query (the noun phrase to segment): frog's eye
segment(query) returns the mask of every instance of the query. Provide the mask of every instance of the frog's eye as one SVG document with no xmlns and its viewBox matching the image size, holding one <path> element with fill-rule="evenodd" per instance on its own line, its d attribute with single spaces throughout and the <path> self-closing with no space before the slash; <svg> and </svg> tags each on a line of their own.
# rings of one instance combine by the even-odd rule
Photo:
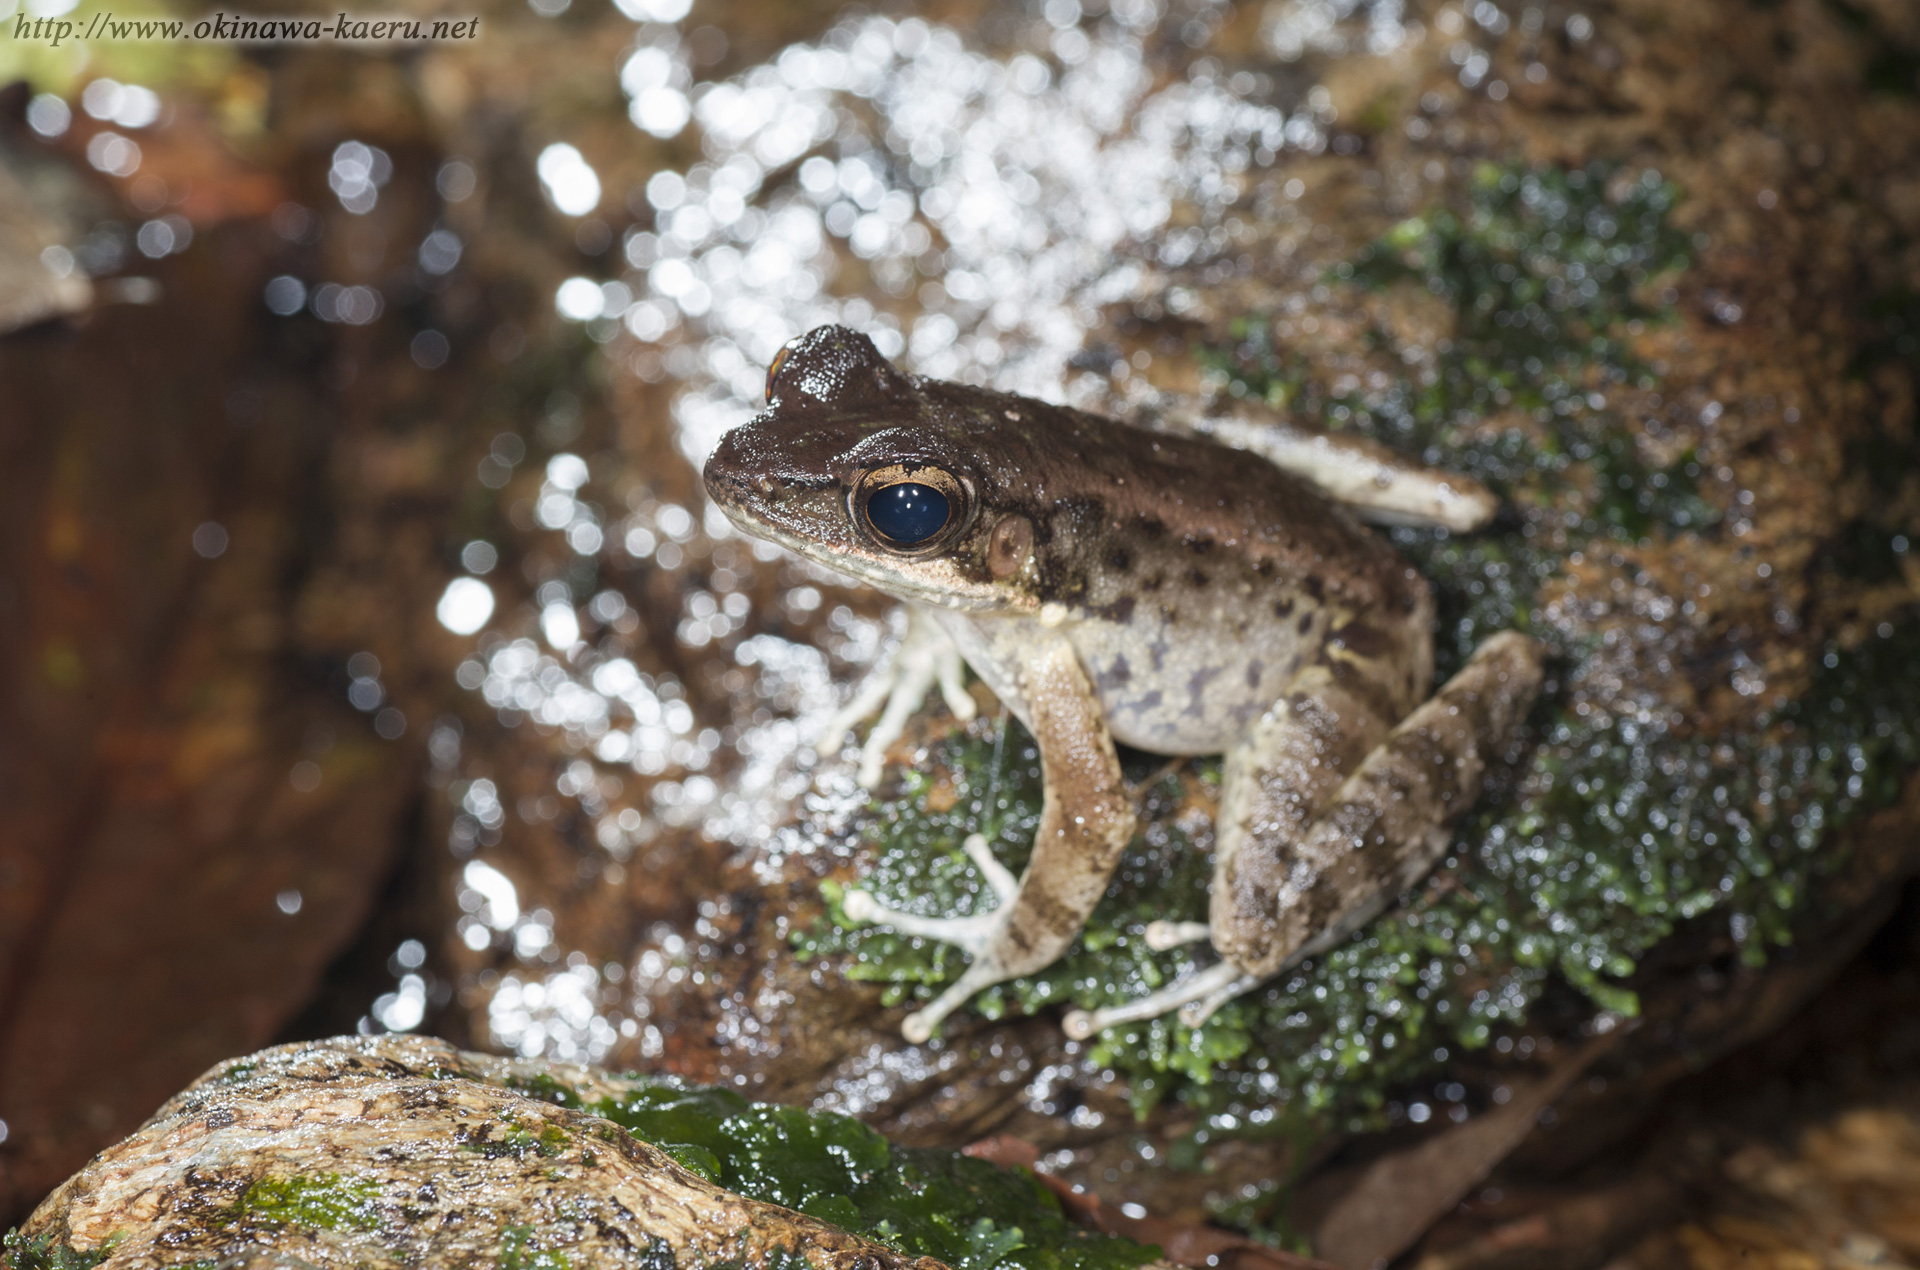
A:
<svg viewBox="0 0 1920 1270">
<path fill-rule="evenodd" d="M 901 546 L 919 546 L 937 535 L 951 519 L 952 509 L 950 500 L 934 487 L 916 482 L 900 482 L 876 492 L 867 502 L 868 521 L 881 537 Z"/>
<path fill-rule="evenodd" d="M 942 469 L 895 467 L 868 474 L 855 490 L 855 513 L 873 537 L 886 547 L 902 551 L 922 551 L 937 545 L 961 519 L 965 504 L 965 489 L 957 479 Z"/>
</svg>

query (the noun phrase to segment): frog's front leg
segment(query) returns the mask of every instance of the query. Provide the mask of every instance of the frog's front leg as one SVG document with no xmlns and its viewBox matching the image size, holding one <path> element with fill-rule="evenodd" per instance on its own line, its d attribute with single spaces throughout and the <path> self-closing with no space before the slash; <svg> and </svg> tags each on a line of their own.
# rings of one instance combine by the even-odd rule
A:
<svg viewBox="0 0 1920 1270">
<path fill-rule="evenodd" d="M 1208 931 L 1221 963 L 1140 1000 L 1099 1011 L 1076 1011 L 1065 1020 L 1068 1034 L 1080 1039 L 1117 1024 L 1181 1010 L 1181 1022 L 1196 1028 L 1217 1008 L 1289 966 L 1339 943 L 1427 872 L 1445 851 L 1454 824 L 1476 799 L 1488 759 L 1502 748 L 1536 695 L 1542 673 L 1538 646 L 1523 635 L 1505 631 L 1483 643 L 1459 674 L 1399 724 L 1335 788 L 1318 797 L 1297 759 L 1313 749 L 1313 720 L 1284 702 L 1227 758 Z M 1193 924 L 1155 923 L 1148 941 L 1162 947 L 1198 934 Z"/>
<path fill-rule="evenodd" d="M 1043 806 L 1030 862 L 1016 886 L 986 851 L 984 840 L 969 839 L 968 850 L 1002 899 L 991 913 L 952 919 L 919 918 L 882 908 L 865 892 L 850 893 L 845 908 L 851 918 L 876 920 L 909 934 L 954 943 L 974 955 L 968 970 L 933 1001 L 903 1021 L 902 1034 L 913 1043 L 927 1040 L 946 1016 L 983 988 L 1044 968 L 1064 953 L 1103 894 L 1134 828 L 1135 818 L 1113 745 L 1092 686 L 1067 639 L 1052 631 L 1021 631 L 1015 672 L 1025 720 L 1037 741 L 1042 760 Z"/>
<path fill-rule="evenodd" d="M 858 752 L 857 780 L 865 788 L 877 787 L 883 773 L 886 751 L 904 732 L 905 724 L 936 682 L 954 716 L 963 722 L 973 720 L 978 710 L 964 686 L 962 657 L 950 638 L 922 609 L 906 604 L 907 624 L 898 648 L 857 687 L 853 697 L 821 727 L 815 749 L 822 758 L 829 758 L 838 752 L 849 729 L 879 712 L 879 717 Z"/>
</svg>

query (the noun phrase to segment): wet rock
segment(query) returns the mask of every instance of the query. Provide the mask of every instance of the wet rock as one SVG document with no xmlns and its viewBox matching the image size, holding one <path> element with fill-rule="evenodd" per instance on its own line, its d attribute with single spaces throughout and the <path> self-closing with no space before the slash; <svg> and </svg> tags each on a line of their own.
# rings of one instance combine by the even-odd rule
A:
<svg viewBox="0 0 1920 1270">
<path fill-rule="evenodd" d="M 1645 1270 L 1721 1265 L 1910 1264 L 1920 1247 L 1911 1218 L 1915 1158 L 1913 1069 L 1920 1033 L 1920 883 L 1908 883 L 1900 910 L 1859 958 L 1824 983 L 1816 999 L 1767 1039 L 1670 1087 L 1652 1114 L 1615 1118 L 1640 1121 L 1640 1130 L 1574 1172 L 1522 1155 L 1505 1162 L 1490 1183 L 1434 1228 L 1410 1262 L 1424 1270 L 1518 1270 L 1629 1264 Z"/>
<path fill-rule="evenodd" d="M 321 56 L 288 64 L 287 118 L 319 119 L 314 139 L 242 160 L 188 93 L 140 135 L 140 170 L 111 184 L 86 168 L 85 145 L 105 125 L 79 111 L 64 137 L 6 136 L 31 161 L 36 189 L 66 192 L 64 237 L 106 301 L 73 321 L 17 330 L 0 342 L 0 435 L 5 531 L 0 537 L 0 744 L 5 795 L 0 815 L 0 1214 L 15 1219 L 95 1150 L 132 1130 L 171 1092 L 219 1057 L 269 1044 L 306 1008 L 317 1031 L 352 1030 L 376 994 L 362 991 L 338 1024 L 314 1000 L 341 951 L 360 933 L 416 828 L 432 722 L 461 694 L 451 675 L 463 648 L 434 618 L 433 603 L 484 520 L 450 515 L 493 436 L 522 421 L 474 403 L 544 397 L 574 366 L 535 330 L 526 361 L 488 357 L 488 332 L 531 325 L 524 308 L 473 303 L 471 270 L 426 317 L 416 254 L 433 226 L 436 155 L 401 109 L 361 137 L 395 156 L 395 185 L 367 215 L 348 214 L 325 183 L 332 149 L 345 141 L 332 102 L 372 99 L 366 84 Z M 327 288 L 385 294 L 407 316 L 367 327 L 302 303 Z M 157 255 L 138 245 L 142 218 L 158 208 L 190 229 Z M 545 296 L 565 265 L 535 251 L 501 254 Z M 441 375 L 411 354 L 428 321 L 452 340 Z M 252 102 L 262 86 L 246 67 L 234 69 L 229 102 Z"/>
<path fill-rule="evenodd" d="M 1179 203 L 1154 242 L 1129 242 L 1076 360 L 1075 397 L 1126 414 L 1196 395 L 1357 429 L 1498 485 L 1512 511 L 1480 538 L 1394 535 L 1442 593 L 1444 661 L 1500 626 L 1522 625 L 1556 644 L 1558 674 L 1517 763 L 1497 778 L 1449 864 L 1371 931 L 1200 1033 L 1142 1027 L 1087 1049 L 1062 1040 L 1051 1012 L 1183 969 L 1138 953 L 1140 914 L 1204 887 L 1210 794 L 1206 769 L 1133 768 L 1154 820 L 1094 937 L 1058 970 L 988 996 L 931 1048 L 900 1043 L 892 1008 L 952 977 L 959 958 L 839 921 L 832 887 L 876 875 L 960 911 L 980 893 L 955 848 L 968 829 L 991 828 L 1015 865 L 1032 761 L 994 716 L 961 731 L 936 707 L 897 755 L 906 767 L 869 807 L 829 765 L 792 836 L 733 840 L 741 855 L 705 898 L 653 878 L 695 921 L 650 929 L 636 958 L 607 928 L 546 837 L 572 817 L 575 853 L 631 809 L 639 839 L 606 830 L 608 853 L 671 870 L 698 775 L 675 772 L 668 804 L 646 779 L 507 818 L 482 852 L 546 918 L 523 952 L 506 923 L 455 950 L 475 1031 L 501 1044 L 634 1055 L 775 1096 L 853 1110 L 919 1142 L 1012 1132 L 1043 1146 L 1050 1166 L 1117 1198 L 1309 1230 L 1327 1202 L 1290 1212 L 1274 1181 L 1332 1157 L 1352 1130 L 1390 1128 L 1409 1141 L 1487 1109 L 1607 1012 L 1647 1018 L 1594 1078 L 1610 1090 L 1648 1092 L 1790 1014 L 1859 945 L 1914 865 L 1913 607 L 1915 263 L 1905 171 L 1920 140 L 1911 94 L 1865 88 L 1879 38 L 1824 10 L 1694 6 L 1685 19 L 1629 3 L 1578 14 L 1425 6 L 1417 34 L 1375 56 L 1360 25 L 1305 33 L 1286 57 L 1279 30 L 1179 28 L 1208 51 L 1164 81 L 1268 93 L 1326 130 L 1321 148 L 1248 161 L 1233 195 Z M 740 650 L 756 637 L 828 638 L 767 601 L 807 586 L 857 620 L 867 599 L 696 534 L 698 589 L 752 597 L 731 627 L 690 608 L 673 614 L 690 683 L 757 674 Z M 595 736 L 554 713 L 545 745 L 598 771 Z M 560 990 L 602 1002 L 602 1028 L 569 1028 L 551 1005 Z M 716 736 L 750 734 L 750 694 L 717 715 Z M 724 745 L 701 771 L 723 792 L 733 767 Z M 1570 1131 L 1562 1168 L 1598 1141 Z M 1878 152 L 1856 139 L 1884 127 L 1895 139 Z"/>
<path fill-rule="evenodd" d="M 156 304 L 103 306 L 77 327 L 44 324 L 0 342 L 0 445 L 5 445 L 4 626 L 4 804 L 0 834 L 0 1116 L 10 1129 L 0 1173 L 0 1208 L 17 1215 L 100 1146 L 131 1130 L 171 1091 L 219 1056 L 270 1042 L 365 915 L 391 858 L 395 819 L 415 796 L 414 767 L 308 668 L 286 611 L 302 580 L 301 555 L 317 545 L 289 509 L 312 508 L 329 426 L 279 358 L 256 342 L 255 315 L 275 241 L 264 224 L 207 230 L 194 251 L 152 266 L 161 294 Z"/>
<path fill-rule="evenodd" d="M 218 1065 L 55 1191 L 8 1240 L 0 1264 L 16 1270 L 71 1264 L 122 1266 L 209 1264 L 564 1266 L 809 1265 L 821 1270 L 942 1270 L 942 1261 L 895 1248 L 945 1242 L 982 1270 L 1048 1265 L 1119 1270 L 1151 1262 L 1150 1249 L 1068 1226 L 1050 1191 L 993 1165 L 952 1155 L 904 1162 L 877 1135 L 853 1122 L 749 1104 L 736 1096 L 568 1065 L 471 1055 L 436 1040 L 385 1036 L 286 1046 Z M 853 1222 L 887 1221 L 878 1241 L 739 1191 L 777 1194 L 800 1206 L 831 1208 Z M 616 1121 L 642 1126 L 659 1146 L 623 1130 Z"/>
<path fill-rule="evenodd" d="M 297 50 L 272 75 L 291 213 L 154 264 L 164 303 L 110 311 L 89 331 L 3 345 L 10 468 L 7 605 L 39 616 L 4 624 L 10 831 L 0 837 L 6 1194 L 27 1203 L 205 1063 L 273 1037 L 367 910 L 395 849 L 412 851 L 404 882 L 303 1028 L 433 1027 L 492 1047 L 650 1066 L 861 1115 L 918 1144 L 1014 1133 L 1112 1202 L 1306 1232 L 1366 1162 L 1494 1105 L 1609 1008 L 1648 1019 L 1598 1077 L 1620 1098 L 1529 1144 L 1554 1168 L 1572 1168 L 1679 1072 L 1792 1010 L 1868 929 L 1914 856 L 1909 650 L 1913 626 L 1914 107 L 1896 19 L 1811 4 L 1408 7 L 1407 22 L 1323 24 L 1318 7 L 1087 6 L 1070 30 L 997 9 L 979 24 L 992 67 L 935 25 L 860 19 L 782 63 L 790 84 L 943 51 L 995 101 L 1095 129 L 1102 109 L 1152 142 L 1113 182 L 1178 151 L 1201 174 L 1141 236 L 1082 240 L 1081 191 L 1018 149 L 973 153 L 978 174 L 1019 169 L 999 216 L 1048 252 L 934 241 L 924 186 L 948 151 L 896 146 L 884 81 L 828 99 L 819 158 L 844 199 L 794 162 L 720 191 L 715 138 L 637 134 L 615 80 L 577 72 L 634 33 L 609 11 L 523 21 L 514 39 L 395 62 Z M 706 528 L 688 453 L 753 395 L 758 343 L 829 316 L 905 336 L 932 317 L 908 362 L 1022 384 L 1127 414 L 1210 393 L 1369 430 L 1499 483 L 1513 511 L 1483 539 L 1401 541 L 1447 598 L 1445 644 L 1521 621 L 1557 643 L 1564 674 L 1458 860 L 1352 947 L 1204 1037 L 1142 1030 L 1088 1051 L 1059 1035 L 1055 1005 L 1075 991 L 1130 991 L 1153 964 L 1128 941 L 1138 900 L 1200 894 L 1212 797 L 1205 766 L 1133 765 L 1154 821 L 1096 949 L 955 1019 L 939 1046 L 904 1046 L 895 1009 L 958 961 L 837 923 L 830 889 L 882 870 L 972 894 L 954 843 L 1033 769 L 987 695 L 971 732 L 930 709 L 874 806 L 805 737 L 887 638 L 885 603 Z M 648 272 L 676 222 L 701 285 L 739 276 L 745 247 L 714 230 L 726 194 L 736 227 L 797 210 L 826 264 L 784 276 L 793 305 L 670 303 Z M 592 217 L 561 218 L 528 175 L 548 136 L 575 137 L 607 189 Z M 388 307 L 368 326 L 260 310 L 270 276 L 379 291 Z M 348 216 L 324 183 L 335 144 L 381 146 L 397 172 L 370 214 Z M 556 319 L 554 287 L 577 274 L 620 281 L 658 323 Z M 472 641 L 436 626 L 431 599 L 463 570 L 492 588 L 498 619 Z M 870 256 L 851 226 L 878 194 L 928 234 L 925 250 Z M 688 32 L 701 73 L 732 73 L 764 53 L 760 24 L 728 45 Z M 1584 301 L 1629 209 L 1640 278 Z M 406 725 L 396 743 L 347 694 L 369 678 Z M 440 228 L 465 244 L 457 269 L 425 274 L 418 248 Z M 192 531 L 213 518 L 233 537 L 205 584 Z M 1045 95 L 1111 62 L 1137 90 Z M 429 328 L 451 349 L 437 372 L 409 354 Z M 1077 290 L 1022 291 L 1092 258 Z M 648 193 L 656 167 L 696 180 Z"/>
</svg>

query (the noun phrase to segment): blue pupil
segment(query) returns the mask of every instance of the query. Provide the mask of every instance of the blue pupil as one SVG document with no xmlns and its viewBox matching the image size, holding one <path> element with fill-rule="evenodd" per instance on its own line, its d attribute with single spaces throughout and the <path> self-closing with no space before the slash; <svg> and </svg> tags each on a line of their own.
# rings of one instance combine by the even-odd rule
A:
<svg viewBox="0 0 1920 1270">
<path fill-rule="evenodd" d="M 879 535 L 899 546 L 917 546 L 931 539 L 945 527 L 950 517 L 950 502 L 946 496 L 931 486 L 913 482 L 903 482 L 888 486 L 869 497 L 866 510 L 869 522 Z"/>
</svg>

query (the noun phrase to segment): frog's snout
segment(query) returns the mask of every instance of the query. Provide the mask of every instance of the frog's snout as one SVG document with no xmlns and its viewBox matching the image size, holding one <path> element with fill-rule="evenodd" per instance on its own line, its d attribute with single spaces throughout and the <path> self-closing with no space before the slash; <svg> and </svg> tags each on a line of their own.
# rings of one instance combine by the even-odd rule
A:
<svg viewBox="0 0 1920 1270">
<path fill-rule="evenodd" d="M 754 465 L 730 461 L 729 438 L 723 438 L 721 445 L 709 458 L 702 473 L 709 495 L 722 505 L 736 505 L 758 496 L 762 498 L 773 493 L 775 484 L 766 472 L 755 470 Z"/>
<path fill-rule="evenodd" d="M 767 474 L 718 470 L 709 465 L 703 476 L 710 496 L 723 507 L 766 506 L 781 490 L 781 483 Z"/>
</svg>

